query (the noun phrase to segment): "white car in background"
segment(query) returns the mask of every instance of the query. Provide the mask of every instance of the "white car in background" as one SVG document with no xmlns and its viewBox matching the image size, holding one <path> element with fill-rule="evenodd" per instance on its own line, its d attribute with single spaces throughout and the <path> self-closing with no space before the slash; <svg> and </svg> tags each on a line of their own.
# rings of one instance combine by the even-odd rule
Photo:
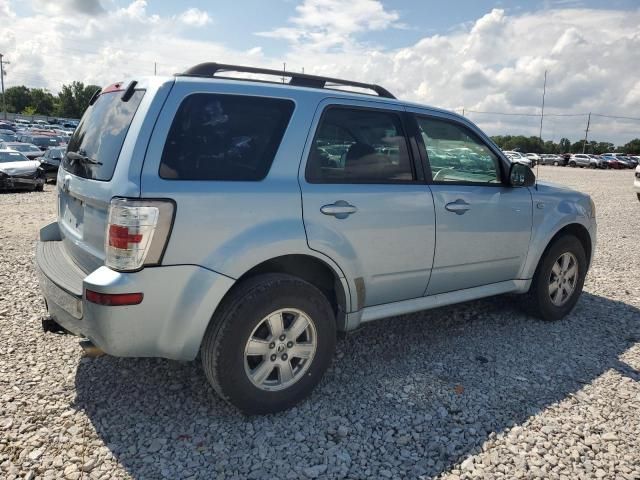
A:
<svg viewBox="0 0 640 480">
<path fill-rule="evenodd" d="M 528 166 L 528 167 L 532 167 L 533 163 L 531 159 L 527 158 L 526 156 L 519 152 L 515 151 L 505 151 L 503 152 L 512 162 L 516 162 L 524 164 Z"/>
<path fill-rule="evenodd" d="M 540 163 L 541 159 L 540 155 L 539 155 L 535 153 L 526 153 L 525 156 L 532 161 L 532 165 L 535 166 L 535 165 Z"/>
<path fill-rule="evenodd" d="M 639 202 L 640 200 L 640 165 L 638 165 L 635 170 L 634 189 L 636 192 Z"/>
</svg>

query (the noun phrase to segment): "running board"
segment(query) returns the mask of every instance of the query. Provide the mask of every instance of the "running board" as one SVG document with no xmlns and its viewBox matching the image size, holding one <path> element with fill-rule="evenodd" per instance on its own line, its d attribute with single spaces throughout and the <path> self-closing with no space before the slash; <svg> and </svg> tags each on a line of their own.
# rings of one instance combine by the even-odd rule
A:
<svg viewBox="0 0 640 480">
<path fill-rule="evenodd" d="M 531 280 L 510 280 L 477 287 L 438 294 L 397 302 L 367 307 L 359 311 L 347 314 L 346 323 L 346 331 L 357 329 L 360 324 L 384 318 L 406 314 L 464 302 L 511 292 L 520 293 L 526 292 L 529 288 Z"/>
</svg>

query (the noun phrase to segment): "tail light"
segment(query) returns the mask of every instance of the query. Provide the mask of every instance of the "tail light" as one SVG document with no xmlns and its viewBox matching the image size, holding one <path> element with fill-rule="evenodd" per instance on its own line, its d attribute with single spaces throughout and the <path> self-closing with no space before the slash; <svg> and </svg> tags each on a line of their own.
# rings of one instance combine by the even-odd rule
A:
<svg viewBox="0 0 640 480">
<path fill-rule="evenodd" d="M 105 239 L 105 265 L 117 271 L 135 271 L 147 266 L 160 264 L 169 236 L 173 220 L 175 207 L 173 202 L 166 200 L 141 200 L 121 198 L 113 198 L 109 208 L 107 229 Z"/>
</svg>

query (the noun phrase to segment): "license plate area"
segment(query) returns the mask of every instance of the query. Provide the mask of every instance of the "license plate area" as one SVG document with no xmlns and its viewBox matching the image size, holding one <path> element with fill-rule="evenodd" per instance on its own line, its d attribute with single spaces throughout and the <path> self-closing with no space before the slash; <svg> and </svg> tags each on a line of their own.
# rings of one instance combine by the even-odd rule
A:
<svg viewBox="0 0 640 480">
<path fill-rule="evenodd" d="M 80 238 L 82 238 L 84 221 L 84 202 L 71 196 L 67 195 L 61 198 L 61 216 L 63 221 L 68 228 L 77 233 Z"/>
</svg>

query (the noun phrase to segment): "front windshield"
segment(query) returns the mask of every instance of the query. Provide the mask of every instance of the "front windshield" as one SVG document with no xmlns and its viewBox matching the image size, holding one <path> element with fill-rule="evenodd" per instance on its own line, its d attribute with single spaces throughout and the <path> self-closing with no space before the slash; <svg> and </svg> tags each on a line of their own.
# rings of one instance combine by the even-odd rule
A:
<svg viewBox="0 0 640 480">
<path fill-rule="evenodd" d="M 15 150 L 19 152 L 25 152 L 37 150 L 37 147 L 33 146 L 29 144 L 18 144 L 9 146 L 12 150 Z"/>
<path fill-rule="evenodd" d="M 12 152 L 2 151 L 4 152 L 0 152 L 0 163 L 6 163 L 24 161 L 28 161 L 28 158 L 18 152 Z"/>
</svg>

